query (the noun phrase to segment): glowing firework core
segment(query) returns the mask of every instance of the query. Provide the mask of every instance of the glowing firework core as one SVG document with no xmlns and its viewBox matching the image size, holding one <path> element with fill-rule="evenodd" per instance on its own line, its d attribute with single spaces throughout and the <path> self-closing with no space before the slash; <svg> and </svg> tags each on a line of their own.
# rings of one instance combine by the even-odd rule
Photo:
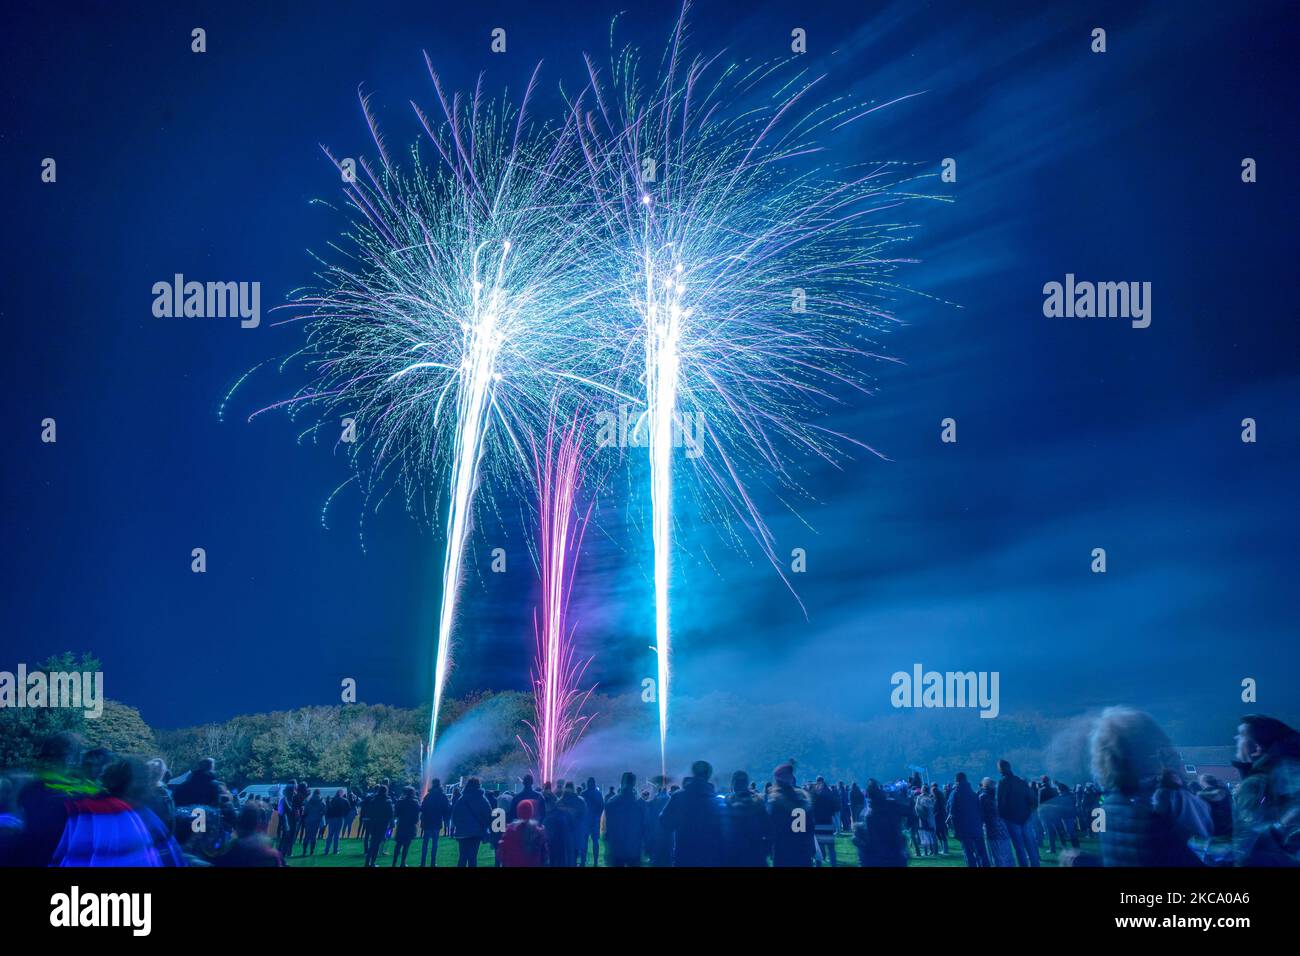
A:
<svg viewBox="0 0 1300 956">
<path fill-rule="evenodd" d="M 480 246 L 475 252 L 472 266 L 470 318 L 464 327 L 463 355 L 457 391 L 456 429 L 449 489 L 447 524 L 448 534 L 443 571 L 442 594 L 435 668 L 433 704 L 430 723 L 428 753 L 433 754 L 441 702 L 451 661 L 450 648 L 456 603 L 462 577 L 464 551 L 470 524 L 471 510 L 486 429 L 492 384 L 498 379 L 496 362 L 503 340 L 505 295 L 502 284 L 505 262 L 511 248 L 509 241 L 504 241 L 493 288 L 485 293 L 483 283 L 478 279 Z"/>
<path fill-rule="evenodd" d="M 648 447 L 651 475 L 651 494 L 656 628 L 657 692 L 661 753 L 661 772 L 666 773 L 666 746 L 670 669 L 670 643 L 669 610 L 673 427 L 677 412 L 677 397 L 680 360 L 678 349 L 682 322 L 689 314 L 681 309 L 680 298 L 684 288 L 680 279 L 682 268 L 680 263 L 657 283 L 653 259 L 647 246 L 645 257 L 646 298 L 645 304 L 646 352 L 645 382 L 649 433 Z"/>
</svg>

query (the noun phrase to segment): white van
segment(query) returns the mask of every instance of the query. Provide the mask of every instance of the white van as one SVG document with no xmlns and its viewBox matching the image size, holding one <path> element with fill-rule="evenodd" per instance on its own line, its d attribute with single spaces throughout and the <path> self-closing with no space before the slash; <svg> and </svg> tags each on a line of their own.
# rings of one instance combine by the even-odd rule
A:
<svg viewBox="0 0 1300 956">
<path fill-rule="evenodd" d="M 244 787 L 237 795 L 240 806 L 252 797 L 259 797 L 272 802 L 277 802 L 282 791 L 289 784 L 251 784 Z"/>
<path fill-rule="evenodd" d="M 289 784 L 251 784 L 244 787 L 238 794 L 238 799 L 241 805 L 250 797 L 260 797 L 273 803 L 278 802 L 282 792 Z M 319 790 L 322 798 L 327 800 L 331 797 L 340 789 L 345 789 L 338 785 L 322 785 L 318 786 L 309 786 L 308 792 Z"/>
</svg>

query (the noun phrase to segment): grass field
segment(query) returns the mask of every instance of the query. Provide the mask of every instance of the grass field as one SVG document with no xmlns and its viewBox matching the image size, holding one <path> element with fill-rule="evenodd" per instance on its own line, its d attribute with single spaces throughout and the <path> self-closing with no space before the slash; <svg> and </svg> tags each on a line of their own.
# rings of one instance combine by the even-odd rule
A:
<svg viewBox="0 0 1300 956">
<path fill-rule="evenodd" d="M 361 839 L 345 839 L 340 842 L 340 853 L 322 857 L 323 840 L 318 843 L 315 855 L 306 857 L 295 855 L 286 862 L 293 867 L 316 867 L 361 866 L 363 861 Z M 908 866 L 931 867 L 965 867 L 965 861 L 960 846 L 955 840 L 950 840 L 950 853 L 938 857 L 912 858 Z M 843 834 L 837 838 L 837 859 L 840 866 L 857 868 L 857 856 L 849 835 Z M 437 867 L 454 867 L 457 861 L 458 851 L 455 839 L 444 837 L 439 840 Z M 485 844 L 479 850 L 478 863 L 479 867 L 491 867 L 495 864 L 492 848 Z M 408 857 L 408 868 L 419 868 L 420 842 L 418 838 L 412 845 Z M 393 842 L 385 841 L 378 865 L 388 867 L 392 862 Z M 1040 855 L 1043 867 L 1054 867 L 1058 865 L 1058 856 L 1042 848 Z M 603 845 L 600 866 L 604 865 Z"/>
</svg>

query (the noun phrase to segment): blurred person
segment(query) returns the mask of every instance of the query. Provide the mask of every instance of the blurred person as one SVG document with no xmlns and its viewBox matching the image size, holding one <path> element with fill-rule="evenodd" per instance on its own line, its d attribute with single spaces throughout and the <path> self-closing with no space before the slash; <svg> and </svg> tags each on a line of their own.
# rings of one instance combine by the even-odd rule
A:
<svg viewBox="0 0 1300 956">
<path fill-rule="evenodd" d="M 590 843 L 592 858 L 592 866 L 598 866 L 600 833 L 600 824 L 604 808 L 604 799 L 593 777 L 589 777 L 581 795 L 586 807 L 586 829 L 581 837 L 578 861 L 579 866 L 586 866 L 588 843 Z"/>
<path fill-rule="evenodd" d="M 186 866 L 185 858 L 177 841 L 159 818 L 142 802 L 151 784 L 150 774 L 142 762 L 133 757 L 113 761 L 102 769 L 102 788 L 95 794 L 70 798 L 65 827 L 50 862 L 51 867 L 161 867 Z"/>
<path fill-rule="evenodd" d="M 548 838 L 545 828 L 533 818 L 540 801 L 536 799 L 526 799 L 512 804 L 516 817 L 507 827 L 500 843 L 500 865 L 504 867 L 542 867 L 548 864 Z"/>
<path fill-rule="evenodd" d="M 1102 790 L 1105 827 L 1100 832 L 1103 865 L 1108 866 L 1200 866 L 1201 861 L 1188 845 L 1189 838 L 1208 836 L 1211 824 L 1205 803 L 1181 786 L 1181 762 L 1171 742 L 1149 714 L 1124 707 L 1110 707 L 1103 712 L 1089 736 L 1093 773 Z"/>
<path fill-rule="evenodd" d="M 421 808 L 414 787 L 406 786 L 394 808 L 394 850 L 391 866 L 406 867 L 409 848 L 414 839 L 421 814 Z"/>
<path fill-rule="evenodd" d="M 162 759 L 154 758 L 145 763 L 147 777 L 143 801 L 154 813 L 170 833 L 173 829 L 175 818 L 175 805 L 172 792 L 165 784 L 168 774 L 166 764 Z"/>
<path fill-rule="evenodd" d="M 722 850 L 722 806 L 711 780 L 712 768 L 708 761 L 698 760 L 691 765 L 691 776 L 686 779 L 678 792 L 671 795 L 661 814 L 660 824 L 673 838 L 673 867 L 708 867 L 720 865 Z"/>
<path fill-rule="evenodd" d="M 437 867 L 437 854 L 439 837 L 442 827 L 450 821 L 451 811 L 451 804 L 442 788 L 440 779 L 433 778 L 429 790 L 421 804 L 420 812 L 421 834 L 421 868 L 427 864 Z"/>
<path fill-rule="evenodd" d="M 386 836 L 388 827 L 393 817 L 393 803 L 389 800 L 387 786 L 381 784 L 363 806 L 363 820 L 365 828 L 363 866 L 370 868 L 375 867 Z"/>
<path fill-rule="evenodd" d="M 478 777 L 469 777 L 458 799 L 452 807 L 452 820 L 458 845 L 458 856 L 457 867 L 476 868 L 479 847 L 490 834 L 492 820 L 492 808 L 482 790 Z"/>
<path fill-rule="evenodd" d="M 339 852 L 339 840 L 344 828 L 344 822 L 347 818 L 351 809 L 351 805 L 347 798 L 347 791 L 343 788 L 338 788 L 327 802 L 324 816 L 327 834 L 323 855 L 329 855 L 332 851 L 336 856 Z"/>
<path fill-rule="evenodd" d="M 948 799 L 946 791 L 936 783 L 931 785 L 931 795 L 935 804 L 934 812 L 936 841 L 939 852 L 946 855 L 949 851 L 949 841 L 948 837 L 949 823 L 949 816 Z"/>
<path fill-rule="evenodd" d="M 775 768 L 773 784 L 766 801 L 773 867 L 812 867 L 817 853 L 814 834 L 811 826 L 812 802 L 807 793 L 797 786 L 793 763 L 784 763 Z"/>
<path fill-rule="evenodd" d="M 933 786 L 924 786 L 914 801 L 914 807 L 918 822 L 919 840 L 922 855 L 934 856 L 937 852 L 937 843 L 935 827 L 935 801 L 933 793 Z"/>
<path fill-rule="evenodd" d="M 837 866 L 835 842 L 837 823 L 841 808 L 841 802 L 838 792 L 829 786 L 823 776 L 818 776 L 815 780 L 810 792 L 813 808 L 813 828 L 819 851 L 817 864 L 820 865 L 820 858 L 828 858 L 832 867 Z"/>
<path fill-rule="evenodd" d="M 1032 821 L 1036 810 L 1036 799 L 1031 789 L 1025 781 L 1013 773 L 1010 762 L 1004 759 L 997 761 L 1000 779 L 997 785 L 997 809 L 1006 829 L 1019 866 L 1039 867 L 1039 837 L 1034 833 Z"/>
<path fill-rule="evenodd" d="M 639 798 L 636 791 L 636 775 L 626 771 L 622 776 L 618 792 L 604 802 L 606 854 L 607 865 L 611 867 L 641 866 L 646 836 L 648 802 Z"/>
<path fill-rule="evenodd" d="M 215 759 L 208 757 L 200 760 L 191 771 L 186 780 L 173 789 L 173 798 L 176 806 L 218 806 L 222 787 L 215 774 Z"/>
<path fill-rule="evenodd" d="M 1237 753 L 1234 765 L 1243 776 L 1234 796 L 1232 831 L 1236 864 L 1243 866 L 1293 866 L 1300 862 L 1300 733 L 1278 719 L 1261 715 L 1249 715 L 1241 719 L 1236 735 Z"/>
<path fill-rule="evenodd" d="M 269 811 L 249 800 L 240 811 L 236 822 L 235 837 L 228 852 L 215 858 L 212 865 L 222 868 L 282 867 L 286 865 L 283 856 L 273 845 L 266 832 L 269 821 Z"/>
<path fill-rule="evenodd" d="M 994 781 L 989 777 L 983 777 L 978 795 L 979 808 L 988 850 L 990 864 L 995 867 L 1007 868 L 1016 866 L 1011 841 L 1005 822 L 998 812 L 997 798 Z"/>
<path fill-rule="evenodd" d="M 647 827 L 646 850 L 652 865 L 656 867 L 667 867 L 672 865 L 672 857 L 673 835 L 665 829 L 662 823 L 662 812 L 669 800 L 669 795 L 664 787 L 657 787 L 653 796 L 649 798 L 646 814 Z"/>
<path fill-rule="evenodd" d="M 910 796 L 904 793 L 895 798 L 874 779 L 869 779 L 864 796 L 865 803 L 862 821 L 854 826 L 853 842 L 861 867 L 906 867 L 908 859 L 907 839 L 903 832 L 906 816 L 903 804 L 911 804 Z"/>
<path fill-rule="evenodd" d="M 534 788 L 534 777 L 526 772 L 521 779 L 522 786 L 520 792 L 512 798 L 507 819 L 509 823 L 518 818 L 518 806 L 525 800 L 534 800 L 534 818 L 537 824 L 543 825 L 546 806 L 543 794 Z"/>
<path fill-rule="evenodd" d="M 291 854 L 297 835 L 302 806 L 298 801 L 296 781 L 292 782 L 282 789 L 277 808 L 279 819 L 279 828 L 278 841 L 280 854 L 286 858 Z"/>
<path fill-rule="evenodd" d="M 326 803 L 318 789 L 312 791 L 303 808 L 303 817 L 302 830 L 303 834 L 302 845 L 304 855 L 314 855 L 314 850 L 320 834 L 326 814 Z"/>
<path fill-rule="evenodd" d="M 955 837 L 960 842 L 968 867 L 990 867 L 990 862 L 984 841 L 982 819 L 979 801 L 964 772 L 957 772 L 956 783 L 949 802 L 949 812 Z"/>
<path fill-rule="evenodd" d="M 549 865 L 555 867 L 574 867 L 578 865 L 579 847 L 588 829 L 586 819 L 587 805 L 577 794 L 573 782 L 557 782 L 558 799 L 546 817 L 546 827 L 548 834 Z"/>
<path fill-rule="evenodd" d="M 857 782 L 855 780 L 851 786 L 849 794 L 850 809 L 851 815 L 850 819 L 851 823 L 850 827 L 860 821 L 865 807 L 865 795 Z"/>
<path fill-rule="evenodd" d="M 734 867 L 763 867 L 767 866 L 769 825 L 765 801 L 753 788 L 745 771 L 736 771 L 732 777 L 731 792 L 724 798 L 723 817 L 723 865 Z"/>
<path fill-rule="evenodd" d="M 98 783 L 86 778 L 81 772 L 84 743 L 80 737 L 69 732 L 62 732 L 43 739 L 38 749 L 32 778 L 20 787 L 15 801 L 23 821 L 23 828 L 14 850 L 15 865 L 39 867 L 48 866 L 61 839 L 68 819 L 69 800 L 81 796 L 91 796 L 98 791 Z"/>
</svg>

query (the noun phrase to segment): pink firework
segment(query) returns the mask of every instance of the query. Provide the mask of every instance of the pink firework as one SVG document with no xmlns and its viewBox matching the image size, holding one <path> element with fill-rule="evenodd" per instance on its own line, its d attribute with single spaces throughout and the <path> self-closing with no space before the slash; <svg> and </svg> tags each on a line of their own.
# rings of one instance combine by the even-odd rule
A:
<svg viewBox="0 0 1300 956">
<path fill-rule="evenodd" d="M 521 741 L 544 781 L 554 780 L 565 756 L 580 737 L 591 716 L 581 713 L 592 689 L 581 690 L 579 686 L 590 660 L 577 658 L 572 629 L 567 618 L 575 566 L 590 511 L 580 516 L 577 511 L 577 497 L 585 469 L 581 446 L 583 427 L 576 423 L 561 430 L 551 416 L 541 451 L 533 441 L 532 445 L 539 514 L 539 565 L 542 588 L 540 605 L 534 612 L 536 655 L 533 670 L 535 721 L 526 723 L 532 732 L 533 742 Z"/>
</svg>

